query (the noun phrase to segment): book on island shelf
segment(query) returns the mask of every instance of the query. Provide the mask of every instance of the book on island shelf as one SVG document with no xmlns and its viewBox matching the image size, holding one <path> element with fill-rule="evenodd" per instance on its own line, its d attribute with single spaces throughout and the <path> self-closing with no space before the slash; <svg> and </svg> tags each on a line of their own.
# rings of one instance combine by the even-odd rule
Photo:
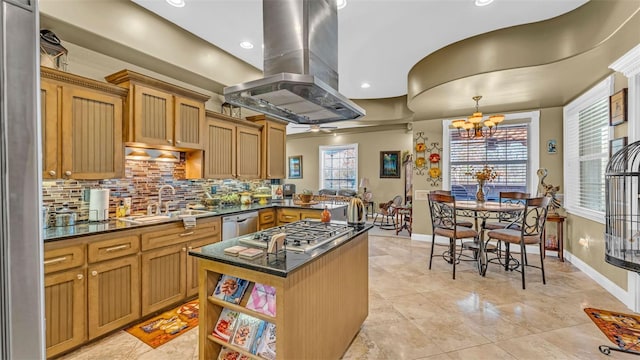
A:
<svg viewBox="0 0 640 360">
<path fill-rule="evenodd" d="M 217 359 L 220 360 L 251 360 L 248 356 L 241 354 L 238 352 L 234 350 L 224 347 L 222 347 L 222 348 Z"/>
<path fill-rule="evenodd" d="M 215 337 L 228 342 L 233 333 L 235 326 L 237 320 L 239 316 L 239 312 L 224 308 L 223 309 L 214 327 L 212 334 Z"/>
<path fill-rule="evenodd" d="M 276 360 L 276 325 L 272 323 L 266 322 L 260 335 L 256 343 L 256 347 L 255 352 L 251 352 L 263 358 L 270 360 Z"/>
<path fill-rule="evenodd" d="M 258 334 L 260 334 L 265 323 L 264 321 L 243 313 L 240 313 L 235 326 L 234 332 L 229 343 L 249 352 L 255 351 L 255 341 L 257 340 Z"/>
<path fill-rule="evenodd" d="M 245 308 L 267 315 L 275 317 L 276 315 L 276 289 L 273 287 L 265 284 L 255 283 L 253 288 L 251 292 L 247 303 Z"/>
<path fill-rule="evenodd" d="M 224 274 L 220 278 L 212 295 L 212 296 L 234 304 L 239 304 L 249 284 L 249 281 Z"/>
</svg>

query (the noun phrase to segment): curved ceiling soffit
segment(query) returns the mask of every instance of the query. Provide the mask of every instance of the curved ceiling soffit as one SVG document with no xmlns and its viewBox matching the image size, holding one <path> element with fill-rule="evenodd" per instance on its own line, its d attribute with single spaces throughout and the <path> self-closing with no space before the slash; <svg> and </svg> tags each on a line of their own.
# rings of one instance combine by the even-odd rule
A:
<svg viewBox="0 0 640 360">
<path fill-rule="evenodd" d="M 408 88 L 407 103 L 409 109 L 424 118 L 453 116 L 449 110 L 433 111 L 432 106 L 445 107 L 462 114 L 474 109 L 471 97 L 483 91 L 478 92 L 477 82 L 482 78 L 490 88 L 485 91 L 507 91 L 508 86 L 502 86 L 517 82 L 517 78 L 506 76 L 511 71 L 526 68 L 529 74 L 543 75 L 542 70 L 546 68 L 560 69 L 568 66 L 555 66 L 564 61 L 573 60 L 583 54 L 588 54 L 609 40 L 640 12 L 640 2 L 592 0 L 576 10 L 549 20 L 498 30 L 460 41 L 430 54 L 415 65 L 408 74 Z M 470 95 L 459 100 L 454 100 L 441 98 L 439 102 L 425 101 L 427 95 Z M 505 98 L 498 100 L 497 96 L 488 101 L 497 106 L 504 105 Z M 454 92 L 448 92 L 443 89 L 457 81 Z M 467 78 L 476 78 L 473 83 L 458 83 Z M 486 98 L 480 103 L 483 110 L 488 111 Z M 517 105 L 515 109 L 521 109 L 525 102 Z M 499 111 L 508 111 L 503 108 Z"/>
<path fill-rule="evenodd" d="M 406 122 L 412 120 L 414 114 L 407 106 L 407 99 L 406 95 L 386 98 L 370 99 L 357 99 L 351 100 L 366 110 L 366 115 L 362 118 L 354 121 L 358 122 L 362 122 L 368 125 L 375 124 Z"/>
</svg>

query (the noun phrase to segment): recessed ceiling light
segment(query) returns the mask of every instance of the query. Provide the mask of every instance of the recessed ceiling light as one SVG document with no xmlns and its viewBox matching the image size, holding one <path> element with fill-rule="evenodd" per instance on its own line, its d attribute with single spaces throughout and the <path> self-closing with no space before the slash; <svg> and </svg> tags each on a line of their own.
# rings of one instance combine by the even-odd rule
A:
<svg viewBox="0 0 640 360">
<path fill-rule="evenodd" d="M 345 7 L 346 7 L 347 3 L 347 0 L 337 0 L 337 9 L 339 10 Z"/>
<path fill-rule="evenodd" d="M 240 46 L 245 49 L 251 49 L 255 46 L 250 42 L 248 41 L 244 41 L 240 43 Z"/>
<path fill-rule="evenodd" d="M 361 85 L 361 88 L 367 89 L 365 88 L 370 88 L 371 85 L 369 83 L 365 82 L 364 81 Z"/>
<path fill-rule="evenodd" d="M 495 0 L 475 0 L 475 5 L 479 7 L 488 5 L 494 1 Z"/>
<path fill-rule="evenodd" d="M 166 0 L 167 2 L 168 3 L 173 6 L 176 7 L 180 8 L 185 6 L 185 1 L 183 0 Z"/>
</svg>

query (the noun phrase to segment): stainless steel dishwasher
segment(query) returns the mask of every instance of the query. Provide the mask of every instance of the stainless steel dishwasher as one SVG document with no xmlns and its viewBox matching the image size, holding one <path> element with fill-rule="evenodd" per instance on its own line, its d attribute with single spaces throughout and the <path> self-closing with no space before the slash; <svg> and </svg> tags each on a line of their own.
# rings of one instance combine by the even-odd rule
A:
<svg viewBox="0 0 640 360">
<path fill-rule="evenodd" d="M 243 235 L 253 233 L 258 231 L 258 213 L 257 211 L 251 212 L 227 216 L 222 217 L 222 239 L 223 241 Z"/>
</svg>

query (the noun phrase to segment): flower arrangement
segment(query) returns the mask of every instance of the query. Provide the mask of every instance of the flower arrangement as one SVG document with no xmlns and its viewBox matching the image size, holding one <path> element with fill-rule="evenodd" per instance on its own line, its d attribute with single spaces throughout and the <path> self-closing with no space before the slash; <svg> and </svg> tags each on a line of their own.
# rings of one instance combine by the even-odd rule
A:
<svg viewBox="0 0 640 360">
<path fill-rule="evenodd" d="M 485 165 L 481 170 L 477 170 L 472 167 L 464 174 L 468 176 L 472 176 L 476 180 L 481 183 L 488 182 L 492 181 L 500 175 L 491 167 Z"/>
</svg>

